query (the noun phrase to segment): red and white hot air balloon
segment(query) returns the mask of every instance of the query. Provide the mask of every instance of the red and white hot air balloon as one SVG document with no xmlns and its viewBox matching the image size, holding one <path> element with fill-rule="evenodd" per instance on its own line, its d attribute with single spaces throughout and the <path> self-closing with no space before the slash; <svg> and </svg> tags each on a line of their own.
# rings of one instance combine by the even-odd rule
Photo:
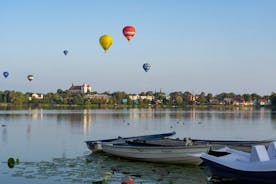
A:
<svg viewBox="0 0 276 184">
<path fill-rule="evenodd" d="M 135 27 L 131 26 L 125 26 L 122 31 L 124 36 L 125 36 L 128 41 L 129 41 L 134 37 L 135 33 L 136 32 Z"/>
</svg>

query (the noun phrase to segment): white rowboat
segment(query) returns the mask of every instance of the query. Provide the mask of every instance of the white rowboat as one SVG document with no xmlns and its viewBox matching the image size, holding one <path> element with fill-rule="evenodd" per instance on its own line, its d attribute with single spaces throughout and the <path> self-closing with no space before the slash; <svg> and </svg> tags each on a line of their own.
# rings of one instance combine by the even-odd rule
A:
<svg viewBox="0 0 276 184">
<path fill-rule="evenodd" d="M 159 163 L 180 164 L 199 165 L 202 161 L 200 158 L 201 153 L 205 153 L 209 151 L 210 146 L 206 144 L 196 145 L 171 146 L 140 146 L 128 144 L 115 144 L 109 143 L 111 144 L 103 144 L 102 146 L 103 152 L 116 156 L 129 159 L 140 161 L 155 162 Z"/>
</svg>

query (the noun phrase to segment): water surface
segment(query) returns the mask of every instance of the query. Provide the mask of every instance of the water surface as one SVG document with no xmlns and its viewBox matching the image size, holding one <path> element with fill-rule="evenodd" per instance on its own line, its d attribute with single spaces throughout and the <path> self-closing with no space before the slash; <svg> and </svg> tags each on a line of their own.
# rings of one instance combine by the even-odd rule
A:
<svg viewBox="0 0 276 184">
<path fill-rule="evenodd" d="M 40 109 L 18 110 L 0 110 L 0 179 L 1 183 L 34 183 L 38 184 L 55 183 L 93 183 L 105 179 L 109 183 L 121 183 L 121 179 L 126 175 L 132 175 L 136 183 L 145 183 L 149 184 L 162 183 L 185 183 L 193 184 L 206 183 L 206 169 L 201 167 L 181 166 L 156 164 L 140 162 L 134 162 L 109 156 L 102 154 L 92 154 L 87 148 L 84 142 L 86 140 L 112 138 L 120 136 L 134 136 L 138 135 L 168 132 L 173 130 L 177 131 L 175 137 L 183 138 L 188 137 L 200 139 L 210 139 L 253 140 L 276 139 L 276 113 L 269 109 L 262 108 L 260 109 L 247 109 L 243 110 L 239 109 L 227 110 L 198 110 L 192 109 L 188 110 L 178 109 L 144 109 L 94 110 L 87 109 L 81 110 L 50 110 Z M 7 165 L 7 159 L 10 157 L 19 158 L 20 163 L 10 170 Z"/>
</svg>

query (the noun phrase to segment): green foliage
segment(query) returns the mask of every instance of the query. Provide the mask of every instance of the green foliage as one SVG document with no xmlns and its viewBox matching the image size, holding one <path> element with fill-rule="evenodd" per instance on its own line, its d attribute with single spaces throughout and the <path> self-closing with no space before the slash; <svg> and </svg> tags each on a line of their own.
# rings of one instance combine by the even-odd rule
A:
<svg viewBox="0 0 276 184">
<path fill-rule="evenodd" d="M 276 93 L 272 93 L 271 97 L 270 95 L 271 105 L 276 106 Z"/>
<path fill-rule="evenodd" d="M 122 103 L 122 99 L 129 97 L 128 96 L 125 92 L 119 91 L 120 92 L 116 92 L 112 93 L 112 97 L 113 97 L 115 103 L 120 104 Z"/>
<path fill-rule="evenodd" d="M 202 92 L 199 96 L 198 100 L 197 100 L 199 104 L 206 104 L 207 100 L 204 92 Z"/>
<path fill-rule="evenodd" d="M 215 98 L 220 101 L 223 101 L 225 97 L 226 98 L 233 98 L 237 96 L 236 94 L 232 93 L 222 93 L 217 95 L 216 94 Z"/>
<path fill-rule="evenodd" d="M 110 107 L 114 107 L 114 104 L 128 106 L 138 105 L 141 107 L 147 106 L 148 104 L 157 105 L 170 105 L 174 106 L 197 105 L 207 104 L 208 105 L 214 105 L 225 104 L 226 99 L 230 102 L 227 104 L 231 105 L 231 99 L 241 99 L 245 101 L 251 101 L 259 102 L 264 99 L 270 99 L 272 105 L 276 106 L 276 93 L 273 93 L 269 96 L 261 96 L 255 93 L 249 94 L 243 94 L 241 95 L 233 93 L 222 93 L 215 95 L 209 93 L 206 95 L 203 91 L 199 94 L 193 94 L 187 91 L 183 92 L 180 91 L 172 92 L 168 95 L 162 91 L 153 93 L 152 91 L 142 92 L 138 95 L 143 96 L 152 96 L 154 100 L 141 99 L 138 101 L 134 101 L 129 98 L 130 95 L 137 95 L 135 94 L 128 94 L 123 91 L 118 91 L 113 93 L 107 92 L 102 93 L 104 94 L 99 94 L 96 92 L 90 92 L 87 94 L 73 94 L 66 90 L 65 91 L 58 89 L 56 93 L 51 93 L 43 94 L 43 99 L 30 98 L 32 93 L 24 93 L 16 91 L 0 91 L 0 105 L 5 106 L 5 105 L 24 106 L 26 105 L 38 107 L 52 107 L 56 106 L 60 107 L 64 106 L 65 107 L 69 105 L 85 106 L 90 107 L 103 106 L 110 105 Z M 95 98 L 95 94 L 98 95 Z"/>
<path fill-rule="evenodd" d="M 78 94 L 74 96 L 72 102 L 74 104 L 79 105 L 83 105 L 84 104 L 84 100 L 80 94 Z"/>
<path fill-rule="evenodd" d="M 178 96 L 177 95 L 176 100 L 177 105 L 181 105 L 183 102 L 183 100 L 182 96 Z"/>
<path fill-rule="evenodd" d="M 22 105 L 27 103 L 28 101 L 28 95 L 24 95 L 22 92 L 10 91 L 6 91 L 5 94 L 5 100 L 6 102 L 11 104 L 14 105 Z"/>
</svg>

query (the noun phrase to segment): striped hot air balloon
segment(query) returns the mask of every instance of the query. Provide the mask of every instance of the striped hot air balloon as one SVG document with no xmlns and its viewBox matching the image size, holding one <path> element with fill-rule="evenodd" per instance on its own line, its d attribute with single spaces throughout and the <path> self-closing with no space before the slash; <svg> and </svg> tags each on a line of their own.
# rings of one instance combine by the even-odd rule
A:
<svg viewBox="0 0 276 184">
<path fill-rule="evenodd" d="M 125 26 L 122 31 L 124 36 L 125 36 L 128 41 L 130 41 L 134 36 L 136 32 L 135 27 L 131 26 Z"/>
</svg>

